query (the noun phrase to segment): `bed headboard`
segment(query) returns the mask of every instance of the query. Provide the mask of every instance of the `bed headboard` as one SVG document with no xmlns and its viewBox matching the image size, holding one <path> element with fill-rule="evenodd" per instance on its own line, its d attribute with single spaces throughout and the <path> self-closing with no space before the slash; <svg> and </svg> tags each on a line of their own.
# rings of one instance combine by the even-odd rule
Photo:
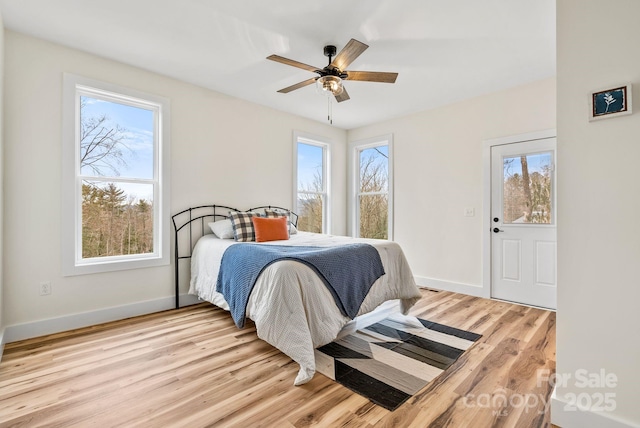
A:
<svg viewBox="0 0 640 428">
<path fill-rule="evenodd" d="M 210 233 L 207 223 L 216 221 L 228 218 L 229 212 L 245 212 L 258 211 L 266 209 L 270 209 L 289 213 L 289 219 L 292 224 L 297 227 L 298 221 L 298 215 L 285 208 L 270 205 L 254 207 L 244 211 L 239 209 L 222 205 L 203 205 L 185 209 L 172 216 L 172 220 L 174 231 L 174 265 L 175 275 L 174 279 L 175 283 L 175 307 L 179 309 L 179 270 L 180 260 L 191 258 L 194 246 L 198 239 L 204 235 Z"/>
</svg>

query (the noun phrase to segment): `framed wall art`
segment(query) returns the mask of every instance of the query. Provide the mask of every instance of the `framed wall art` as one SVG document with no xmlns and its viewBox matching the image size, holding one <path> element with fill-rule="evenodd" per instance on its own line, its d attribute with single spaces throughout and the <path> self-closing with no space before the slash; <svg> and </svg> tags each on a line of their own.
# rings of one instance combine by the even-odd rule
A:
<svg viewBox="0 0 640 428">
<path fill-rule="evenodd" d="M 630 114 L 632 113 L 632 88 L 631 83 L 619 86 L 613 86 L 609 88 L 597 91 L 590 94 L 590 109 L 589 120 L 596 120 Z"/>
</svg>

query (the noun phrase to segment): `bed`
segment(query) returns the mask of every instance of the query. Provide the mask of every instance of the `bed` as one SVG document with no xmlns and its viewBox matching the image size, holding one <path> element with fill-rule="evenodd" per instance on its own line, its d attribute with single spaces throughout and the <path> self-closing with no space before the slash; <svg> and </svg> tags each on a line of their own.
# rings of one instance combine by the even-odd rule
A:
<svg viewBox="0 0 640 428">
<path fill-rule="evenodd" d="M 353 321 L 339 309 L 332 295 L 314 269 L 298 261 L 286 259 L 270 264 L 260 273 L 250 294 L 246 308 L 246 316 L 255 322 L 258 337 L 276 347 L 299 364 L 300 369 L 293 384 L 300 385 L 310 381 L 316 372 L 315 348 L 331 342 L 365 315 L 374 311 L 386 302 L 394 302 L 401 312 L 406 313 L 421 296 L 402 250 L 398 244 L 390 241 L 352 238 L 295 231 L 297 216 L 290 212 L 291 233 L 288 240 L 264 242 L 258 245 L 314 247 L 332 247 L 353 244 L 368 244 L 377 250 L 385 273 L 374 282 L 361 304 L 356 317 Z M 226 310 L 230 309 L 223 295 L 215 290 L 222 258 L 227 248 L 239 243 L 232 239 L 222 239 L 209 231 L 208 223 L 226 219 L 231 212 L 242 212 L 238 209 L 216 205 L 209 205 L 187 209 L 173 216 L 175 234 L 176 306 L 179 306 L 180 259 L 190 259 L 189 293 Z M 285 212 L 283 208 L 263 205 L 246 211 L 260 213 L 265 209 Z M 189 250 L 181 250 L 180 244 Z"/>
</svg>

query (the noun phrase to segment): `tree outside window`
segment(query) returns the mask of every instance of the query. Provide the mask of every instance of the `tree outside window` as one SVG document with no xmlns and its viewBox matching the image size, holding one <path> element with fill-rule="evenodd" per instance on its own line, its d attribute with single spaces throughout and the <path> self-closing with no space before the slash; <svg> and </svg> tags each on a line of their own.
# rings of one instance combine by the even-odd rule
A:
<svg viewBox="0 0 640 428">
<path fill-rule="evenodd" d="M 154 112 L 144 109 L 88 96 L 80 96 L 80 171 L 82 182 L 82 259 L 89 258 L 153 253 L 153 183 L 144 183 L 153 179 L 154 144 L 153 140 L 154 122 Z M 131 126 L 126 128 L 123 123 Z"/>
<path fill-rule="evenodd" d="M 353 167 L 351 171 L 354 193 L 350 196 L 351 204 L 351 216 L 352 234 L 358 238 L 391 239 L 391 208 L 392 204 L 391 189 L 391 135 L 387 135 L 362 141 L 350 142 L 351 163 Z"/>
<path fill-rule="evenodd" d="M 326 225 L 327 195 L 326 172 L 327 145 L 299 139 L 297 143 L 297 175 L 296 212 L 298 216 L 298 230 L 319 233 L 326 233 Z"/>
<path fill-rule="evenodd" d="M 503 162 L 503 195 L 504 223 L 528 223 L 551 224 L 551 206 L 552 196 L 551 175 L 552 157 L 551 153 L 547 152 L 514 157 L 504 157 Z"/>
<path fill-rule="evenodd" d="M 389 169 L 389 147 L 387 143 L 371 146 L 364 146 L 356 149 L 358 161 L 358 170 L 356 198 L 357 226 L 358 236 L 364 238 L 389 239 Z"/>
</svg>

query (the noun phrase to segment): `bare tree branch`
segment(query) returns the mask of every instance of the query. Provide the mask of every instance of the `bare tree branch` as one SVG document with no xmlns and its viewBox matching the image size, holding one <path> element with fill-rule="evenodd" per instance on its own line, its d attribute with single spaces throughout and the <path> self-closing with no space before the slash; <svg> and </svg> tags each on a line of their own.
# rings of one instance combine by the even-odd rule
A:
<svg viewBox="0 0 640 428">
<path fill-rule="evenodd" d="M 110 123 L 108 116 L 104 115 L 87 117 L 83 112 L 85 110 L 86 102 L 81 102 L 80 153 L 80 164 L 81 168 L 88 167 L 96 175 L 106 175 L 109 173 L 114 176 L 120 176 L 120 166 L 126 166 L 126 161 L 124 155 L 123 150 L 130 150 L 126 143 L 126 135 L 127 129 L 115 124 Z"/>
</svg>

